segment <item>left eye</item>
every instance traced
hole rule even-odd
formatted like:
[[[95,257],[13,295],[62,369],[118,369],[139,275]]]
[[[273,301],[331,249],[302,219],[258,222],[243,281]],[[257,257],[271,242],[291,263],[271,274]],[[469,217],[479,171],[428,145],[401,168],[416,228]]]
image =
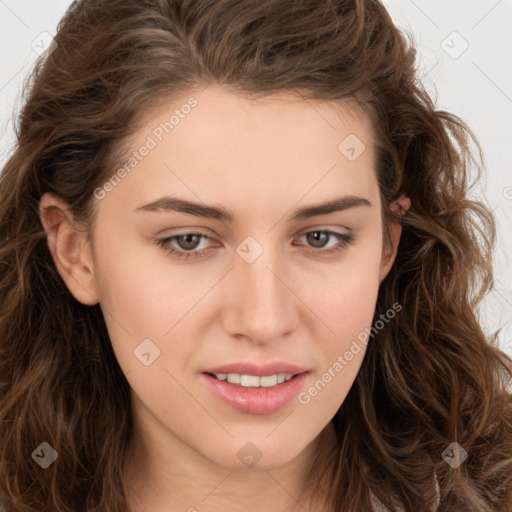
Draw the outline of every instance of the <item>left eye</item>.
[[[212,247],[207,247],[196,251],[201,241],[211,238],[205,234],[194,232],[188,232],[181,234],[156,240],[157,245],[161,247],[168,253],[179,258],[201,257],[206,251],[212,250]],[[341,250],[354,241],[355,238],[353,234],[341,233],[330,230],[315,230],[304,233],[297,238],[306,237],[307,243],[311,243],[315,253],[333,253]],[[327,246],[326,241],[334,238],[338,240],[334,247],[324,250],[316,250]],[[176,241],[177,247],[172,245],[172,241]]]
[[[200,233],[186,233],[158,240],[159,245],[165,248],[168,252],[173,253],[180,251],[184,251],[185,254],[192,251],[198,247],[198,243],[203,239],[205,240],[210,237]],[[179,246],[179,250],[177,251],[169,244],[175,239]]]

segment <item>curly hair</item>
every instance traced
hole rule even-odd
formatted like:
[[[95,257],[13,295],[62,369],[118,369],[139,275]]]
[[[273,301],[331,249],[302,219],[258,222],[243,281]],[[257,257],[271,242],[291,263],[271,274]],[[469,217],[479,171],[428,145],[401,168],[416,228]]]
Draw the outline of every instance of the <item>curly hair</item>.
[[[42,195],[50,191],[65,200],[76,219],[91,227],[95,218],[94,190],[106,181],[118,164],[125,143],[136,131],[141,113],[195,87],[217,83],[238,94],[263,97],[280,91],[294,92],[304,99],[356,102],[372,120],[386,244],[391,222],[401,222],[403,232],[395,264],[379,289],[375,319],[398,302],[404,309],[373,337],[351,390],[333,419],[339,444],[319,454],[309,470],[305,495],[325,486],[329,490],[334,510],[353,511],[370,510],[372,493],[389,508],[413,512],[429,510],[436,499],[432,478],[437,477],[439,511],[505,512],[512,485],[512,396],[507,386],[512,376],[512,360],[497,348],[497,335],[485,336],[475,308],[493,286],[492,259],[496,228],[491,211],[481,202],[470,198],[471,188],[481,175],[482,150],[470,128],[456,115],[437,109],[417,77],[413,36],[397,29],[379,0],[75,0],[58,25],[54,48],[39,60],[25,85],[27,93],[16,126],[17,143],[0,176],[0,499],[7,512],[123,512],[128,509],[122,470],[133,426],[129,384],[117,362],[99,305],[85,306],[73,297],[55,267],[37,209]],[[44,472],[32,461],[31,452],[45,440],[60,454],[56,462]],[[470,454],[465,462],[453,470],[440,455],[454,441]],[[403,194],[411,199],[412,207],[399,219],[388,206]]]

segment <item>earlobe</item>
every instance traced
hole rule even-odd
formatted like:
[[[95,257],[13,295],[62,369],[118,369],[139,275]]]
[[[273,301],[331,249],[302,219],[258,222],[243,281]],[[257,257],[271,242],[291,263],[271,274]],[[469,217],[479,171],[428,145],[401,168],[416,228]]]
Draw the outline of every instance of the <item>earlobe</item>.
[[[51,193],[47,193],[42,196],[39,205],[39,216],[47,235],[48,246],[57,269],[69,290],[78,301],[86,305],[95,305],[99,301],[93,263],[91,248],[86,237],[85,231],[79,231],[67,205],[63,200]]]
[[[398,246],[400,241],[402,230],[401,224],[395,222],[390,225],[391,237],[391,247],[386,248],[382,256],[379,277],[379,285],[383,281],[391,269],[397,254]],[[399,199],[390,205],[391,210],[395,213],[400,215],[404,215],[411,205],[410,198],[402,196]]]

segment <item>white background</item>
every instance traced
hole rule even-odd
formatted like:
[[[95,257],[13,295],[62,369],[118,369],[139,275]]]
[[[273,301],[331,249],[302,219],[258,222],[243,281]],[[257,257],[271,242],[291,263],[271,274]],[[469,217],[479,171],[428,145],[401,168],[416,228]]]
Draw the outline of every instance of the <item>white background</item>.
[[[418,68],[424,84],[435,100],[437,107],[454,113],[463,119],[474,131],[483,148],[486,168],[485,180],[475,192],[475,197],[483,198],[495,214],[498,224],[498,246],[495,254],[496,284],[494,292],[487,297],[481,311],[481,319],[487,333],[500,328],[500,346],[512,356],[512,240],[512,174],[511,170],[512,126],[512,0],[383,0],[397,26],[413,32],[418,49]],[[57,23],[71,2],[67,0],[0,0],[0,166],[4,163],[13,143],[12,118],[20,104],[23,81],[37,57],[38,45],[44,46],[56,32]]]

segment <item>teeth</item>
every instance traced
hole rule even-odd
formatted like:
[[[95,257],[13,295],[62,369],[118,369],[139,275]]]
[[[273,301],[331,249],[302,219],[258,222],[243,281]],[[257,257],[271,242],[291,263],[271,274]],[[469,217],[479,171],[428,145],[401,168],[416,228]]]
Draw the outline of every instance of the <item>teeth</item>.
[[[259,385],[263,387],[271,387],[277,385],[278,379],[278,375],[272,375],[270,376],[263,376],[259,378]]]
[[[240,384],[241,382],[241,376],[238,374],[231,373],[227,375],[227,381],[233,384]]]
[[[272,387],[282,383],[291,379],[295,375],[281,373],[268,376],[262,376],[262,377],[244,374],[242,375],[234,373],[225,374],[219,373],[214,376],[219,380],[226,381],[233,384],[239,385],[243,387]]]
[[[246,375],[241,375],[240,378],[240,382],[241,386],[246,387],[258,387],[260,384],[260,379],[258,376]]]

